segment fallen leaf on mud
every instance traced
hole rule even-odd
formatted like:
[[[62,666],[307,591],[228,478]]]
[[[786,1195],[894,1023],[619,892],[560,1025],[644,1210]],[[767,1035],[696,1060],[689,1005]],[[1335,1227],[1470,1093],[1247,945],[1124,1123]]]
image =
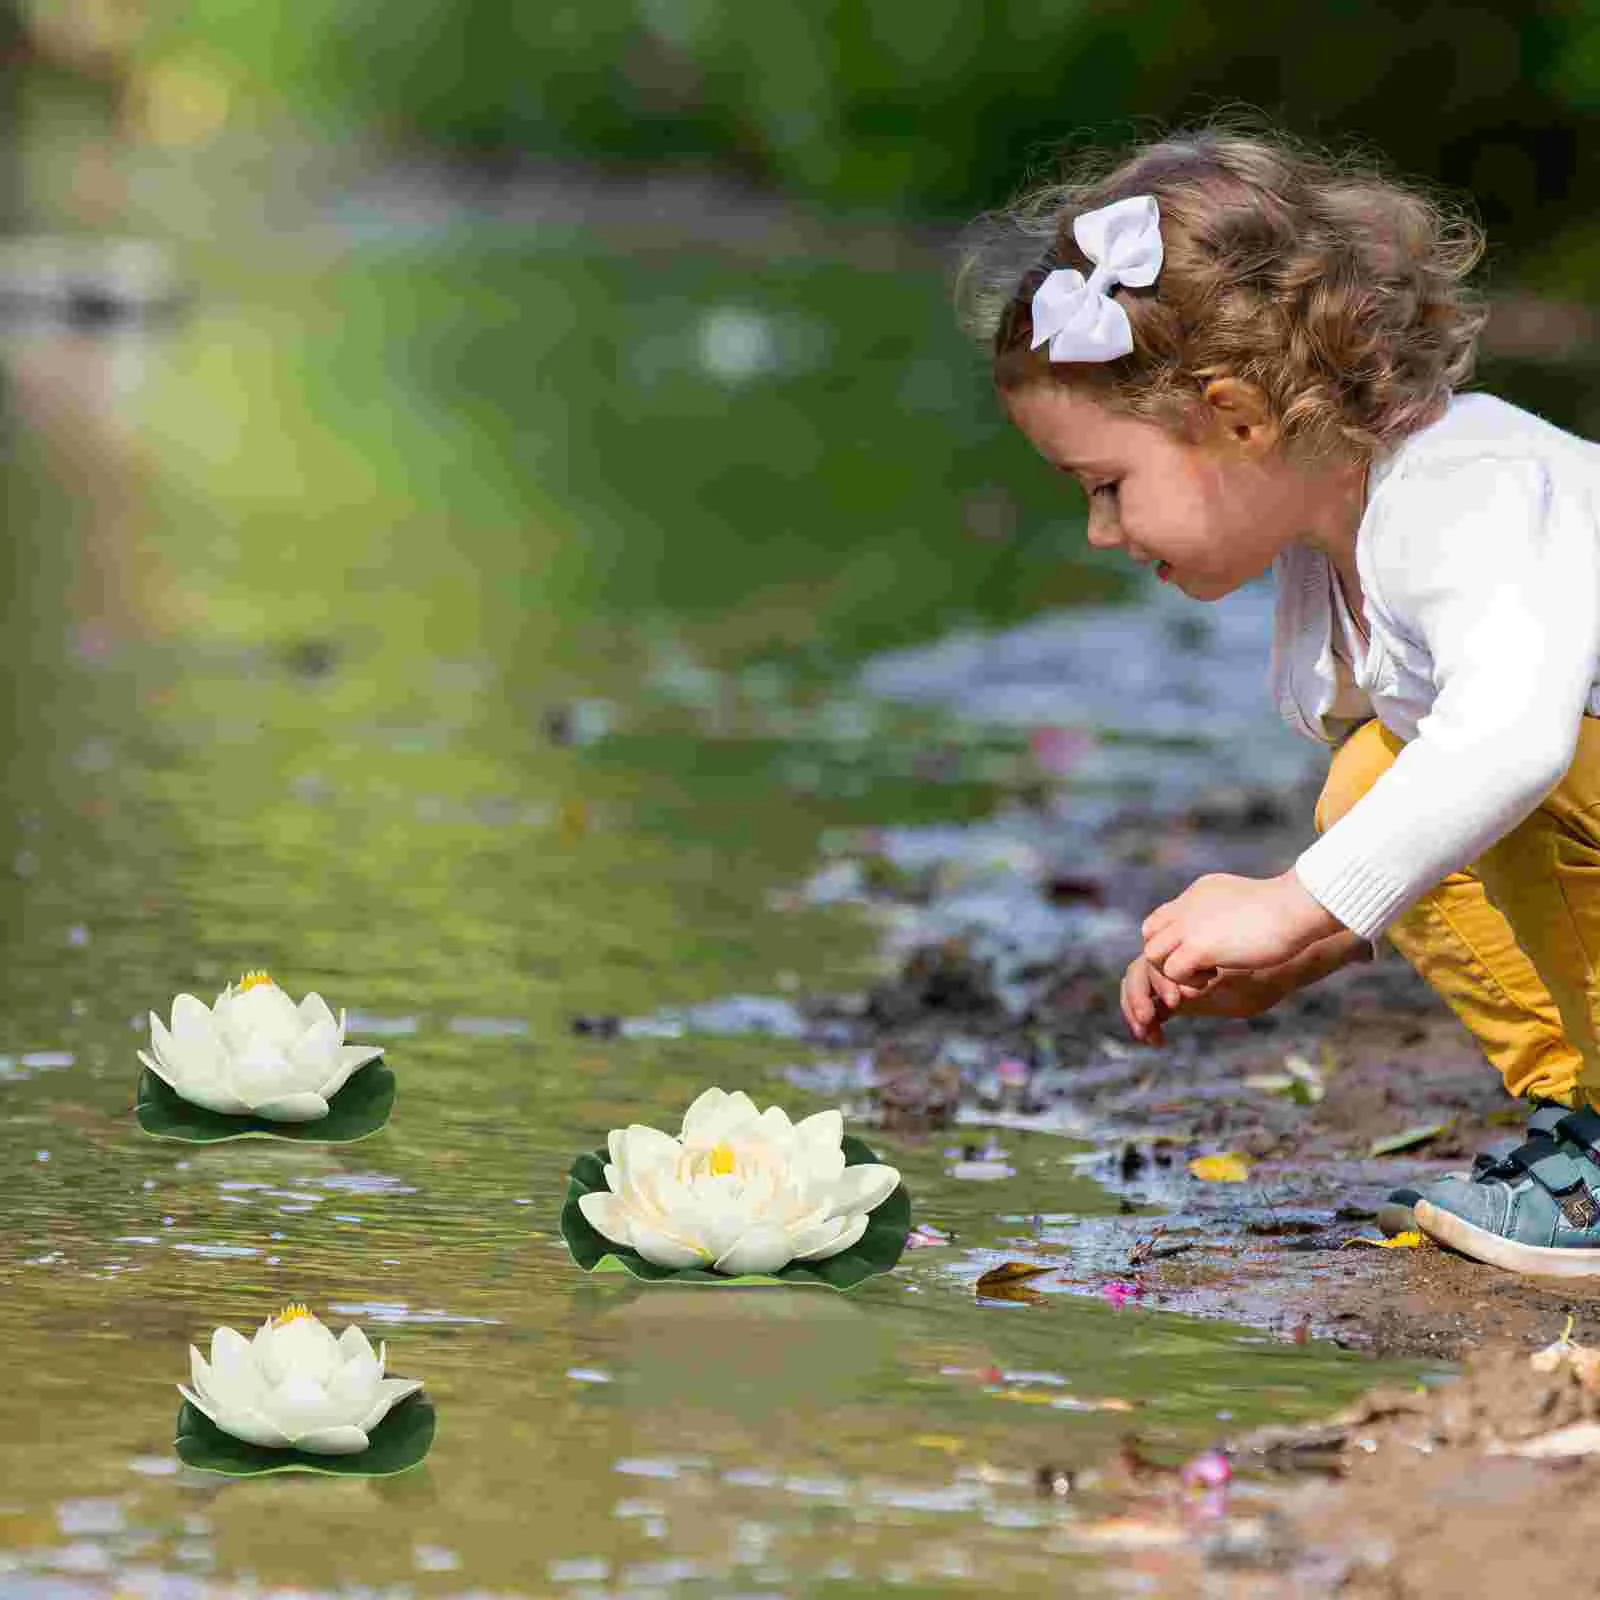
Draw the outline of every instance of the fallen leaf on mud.
[[[1534,1459],[1569,1458],[1600,1454],[1600,1422],[1585,1421],[1569,1425],[1531,1439],[1514,1442],[1491,1441],[1487,1449],[1489,1455],[1509,1455]]]
[[[1015,1284],[1057,1270],[1056,1266],[1018,1261],[1006,1261],[983,1273],[976,1281],[978,1291],[987,1293],[995,1288]]]
[[[1414,1125],[1406,1128],[1395,1134],[1378,1139],[1369,1146],[1367,1155],[1374,1158],[1409,1150],[1429,1141],[1450,1127],[1452,1123],[1448,1121]]]
[[[1423,1236],[1419,1231],[1405,1231],[1391,1237],[1383,1238],[1375,1238],[1367,1236],[1354,1236],[1343,1240],[1340,1248],[1345,1248],[1355,1245],[1365,1245],[1383,1249],[1417,1249],[1426,1247]]]
[[[1249,1181],[1250,1165],[1246,1157],[1238,1153],[1220,1153],[1193,1158],[1188,1162],[1188,1170],[1193,1177],[1207,1182],[1232,1183]]]
[[[1298,1052],[1292,1052],[1283,1057],[1284,1072],[1250,1075],[1243,1080],[1246,1087],[1285,1095],[1297,1104],[1314,1105],[1323,1099],[1326,1092],[1322,1069]],[[1330,1053],[1325,1051],[1325,1061],[1330,1060]]]

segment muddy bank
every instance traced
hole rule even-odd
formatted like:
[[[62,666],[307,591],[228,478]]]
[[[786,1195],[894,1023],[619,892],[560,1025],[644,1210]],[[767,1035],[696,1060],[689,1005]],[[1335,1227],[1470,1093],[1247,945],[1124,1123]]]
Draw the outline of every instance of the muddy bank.
[[[1516,1140],[1523,1116],[1462,1026],[1394,951],[1334,975],[1253,1019],[1174,1018],[1160,1050],[1131,1043],[1120,1015],[1116,989],[1143,914],[1205,871],[1282,871],[1306,841],[1315,786],[1292,789],[1213,789],[1178,816],[1122,811],[1073,863],[1014,853],[1005,862],[1013,939],[980,927],[949,933],[948,903],[973,896],[975,867],[897,869],[858,840],[857,875],[909,949],[896,973],[865,996],[813,1000],[806,1009],[815,1035],[849,1047],[857,1113],[903,1132],[963,1141],[968,1159],[1004,1162],[1008,1130],[1055,1130],[1093,1142],[1080,1165],[1122,1197],[1124,1215],[1036,1228],[1021,1253],[1058,1270],[1033,1282],[1034,1293],[1104,1293],[1110,1284],[1131,1283],[1146,1305],[1222,1317],[1389,1354],[1455,1358],[1499,1338],[1547,1343],[1569,1309],[1600,1308],[1600,1288],[1526,1281],[1428,1247],[1394,1252],[1351,1241],[1378,1239],[1373,1213],[1393,1186],[1467,1167],[1477,1150]],[[1245,1157],[1245,1182],[1206,1182],[1189,1174],[1192,1158],[1221,1152]],[[1041,918],[1076,931],[1046,957],[1033,948]],[[921,945],[909,937],[925,921],[943,936]]]
[[[1496,1578],[1588,1584],[1587,1512],[1600,1475],[1600,1437],[1600,1362],[1535,1366],[1529,1358],[1563,1333],[1600,1344],[1600,1286],[1521,1279],[1432,1247],[1381,1249],[1373,1212],[1392,1186],[1468,1166],[1477,1150],[1517,1140],[1522,1117],[1462,1026],[1391,949],[1250,1019],[1174,1019],[1161,1050],[1132,1045],[1120,1017],[1116,986],[1144,912],[1205,871],[1278,872],[1305,844],[1315,782],[1288,789],[1214,788],[1179,814],[1124,808],[1075,860],[1013,850],[1004,861],[1014,913],[952,934],[940,908],[974,893],[973,861],[909,869],[873,856],[883,840],[856,840],[860,885],[908,949],[896,973],[865,996],[812,1000],[805,1009],[812,1035],[854,1050],[840,1059],[864,1117],[942,1142],[972,1166],[1004,1170],[1013,1131],[1050,1128],[1090,1142],[1080,1165],[1122,1198],[1119,1216],[1035,1219],[1009,1255],[1051,1270],[989,1292],[1047,1315],[1053,1294],[1101,1294],[1132,1314],[1155,1307],[1254,1323],[1292,1341],[1321,1336],[1378,1354],[1439,1358],[1437,1387],[1369,1395],[1325,1425],[1220,1440],[1199,1474],[1144,1460],[1136,1436],[1084,1484],[1041,1476],[1040,1494],[1099,1503],[1082,1538],[1120,1556],[1120,1577],[1140,1593],[1229,1597],[1342,1595],[1392,1600],[1490,1592]],[[1245,1182],[1208,1182],[1190,1173],[1191,1159],[1220,1153],[1244,1158]],[[1050,957],[1038,947],[1043,912],[1066,914]],[[1035,831],[1020,815],[1009,824],[1013,840]],[[917,944],[917,927],[940,927],[941,938]]]

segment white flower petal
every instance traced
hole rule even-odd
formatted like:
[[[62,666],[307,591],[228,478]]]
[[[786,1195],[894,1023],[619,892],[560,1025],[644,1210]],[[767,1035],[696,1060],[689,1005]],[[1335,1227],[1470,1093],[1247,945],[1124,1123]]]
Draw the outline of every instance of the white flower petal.
[[[331,1100],[354,1074],[361,1068],[384,1053],[381,1046],[366,1047],[341,1045],[338,1063],[331,1076],[319,1086],[318,1091],[325,1099]]]
[[[327,1380],[341,1360],[338,1343],[331,1331],[314,1316],[296,1316],[291,1320],[271,1326],[257,1350],[257,1363],[271,1384],[280,1385],[289,1377],[296,1374],[310,1378],[321,1384]]]
[[[889,1198],[900,1182],[900,1174],[894,1167],[879,1163],[865,1163],[845,1168],[833,1189],[831,1200],[831,1213],[835,1216],[872,1210]]]
[[[617,1244],[627,1246],[631,1242],[626,1212],[615,1195],[592,1192],[579,1196],[579,1207],[586,1221],[605,1238]]]
[[[785,1111],[777,1105],[772,1105],[758,1115],[754,1132],[760,1137],[781,1148],[788,1143],[794,1131],[793,1124]]]
[[[290,1123],[307,1123],[326,1117],[330,1111],[328,1101],[320,1094],[310,1091],[302,1091],[262,1101],[251,1107],[253,1114],[268,1120]]]
[[[773,1273],[792,1260],[793,1252],[787,1229],[773,1225],[758,1225],[747,1230],[731,1248],[718,1257],[714,1264],[716,1270],[731,1275],[750,1273]]]
[[[306,1080],[321,1083],[332,1077],[342,1063],[341,1046],[336,1023],[330,1017],[319,1021],[293,1041],[287,1052],[299,1072]]]
[[[341,1358],[346,1361],[358,1356],[365,1356],[377,1362],[378,1358],[363,1330],[355,1324],[349,1324],[336,1339]]]
[[[327,1386],[328,1398],[332,1414],[342,1419],[357,1421],[370,1410],[379,1391],[380,1378],[376,1357],[370,1351],[350,1358],[337,1368]]]
[[[250,1108],[232,1089],[225,1080],[185,1077],[176,1082],[163,1075],[165,1080],[183,1099],[204,1109],[228,1115],[236,1115],[246,1113]],[[146,1066],[152,1063],[141,1054]]]
[[[798,1152],[792,1165],[796,1176],[811,1192],[819,1196],[832,1192],[841,1180],[846,1170],[844,1152],[836,1146],[830,1148],[817,1143],[804,1147]]]
[[[256,1373],[256,1360],[253,1343],[229,1325],[214,1329],[210,1345],[210,1365],[224,1378],[248,1379]]]
[[[174,1031],[170,1032],[151,1013],[151,1050],[164,1071],[162,1075],[180,1094],[212,1109],[222,1109],[214,1103],[226,1095],[226,1053],[217,1037],[209,1010],[193,996],[179,995],[174,1003]]]
[[[319,994],[313,991],[306,994],[296,1010],[303,1028],[309,1029],[317,1023],[325,1021],[333,1025],[342,1038],[342,1025],[334,1018],[330,1008]]]
[[[213,1012],[193,994],[181,993],[173,1001],[171,1033],[173,1041],[181,1054],[192,1047],[209,1054],[215,1053],[219,1045]]]
[[[216,1423],[215,1405],[201,1394],[195,1392],[183,1384],[176,1385],[184,1399],[192,1405],[210,1420]]]
[[[345,1424],[351,1419],[339,1409],[324,1383],[304,1371],[292,1370],[264,1396],[260,1409],[263,1415],[291,1439],[311,1431]]]
[[[725,1091],[714,1086],[705,1090],[694,1100],[686,1111],[683,1119],[681,1136],[684,1142],[715,1142],[708,1138],[708,1132],[718,1117],[727,1098]]]
[[[395,1405],[423,1387],[422,1380],[404,1379],[385,1379],[380,1382],[378,1396],[359,1425],[370,1433]]]
[[[143,1050],[137,1050],[136,1054],[143,1065],[181,1096],[181,1075],[172,1066],[162,1063],[159,1058]]]
[[[619,1164],[628,1178],[634,1173],[658,1165],[675,1163],[681,1151],[678,1141],[656,1129],[640,1124],[629,1125],[625,1131]]]
[[[353,1455],[366,1450],[370,1442],[367,1435],[358,1425],[340,1425],[326,1427],[295,1435],[292,1441],[294,1448],[310,1453],[326,1455]]]
[[[234,1058],[230,1077],[235,1092],[251,1107],[314,1087],[313,1083],[304,1080],[289,1057],[279,1045],[264,1033],[251,1034],[244,1048]]]
[[[710,1258],[709,1252],[657,1227],[642,1223],[636,1219],[630,1222],[632,1247],[647,1260],[653,1263],[675,1269],[706,1264]]]
[[[266,981],[233,996],[228,1017],[229,1029],[240,1039],[260,1033],[286,1051],[301,1034],[302,1026],[298,1010],[287,994],[274,983]]]
[[[853,1219],[845,1217],[824,1217],[791,1227],[791,1241],[795,1260],[820,1259],[831,1253]]]
[[[195,1394],[179,1384],[180,1391],[188,1401],[204,1414],[221,1430],[248,1443],[269,1448],[284,1448],[290,1443],[289,1438],[268,1419],[253,1409],[222,1405],[208,1406]]]
[[[842,1232],[829,1244],[809,1251],[803,1259],[816,1261],[830,1258],[853,1246],[862,1236],[868,1224],[867,1215],[861,1214],[848,1220]]]
[[[841,1143],[843,1132],[843,1117],[839,1109],[831,1109],[811,1115],[795,1125],[795,1136],[800,1143],[809,1148],[837,1148]]]

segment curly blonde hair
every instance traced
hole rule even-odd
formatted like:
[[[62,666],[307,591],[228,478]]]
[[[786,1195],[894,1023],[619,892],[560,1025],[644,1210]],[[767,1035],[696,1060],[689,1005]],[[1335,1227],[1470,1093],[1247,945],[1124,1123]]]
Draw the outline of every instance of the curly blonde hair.
[[[967,233],[957,293],[969,328],[992,346],[994,379],[1002,393],[1041,380],[1080,388],[1111,409],[1154,420],[1192,436],[1205,383],[1225,375],[1258,386],[1278,423],[1285,451],[1301,456],[1363,456],[1392,445],[1435,417],[1450,392],[1469,378],[1486,308],[1464,282],[1484,251],[1481,229],[1463,210],[1384,174],[1370,158],[1324,154],[1277,133],[1217,122],[1123,151],[1088,153],[1059,181],[1026,192],[1005,210],[984,216]],[[1158,198],[1164,265],[1153,288],[1113,290],[1133,325],[1133,353],[1106,363],[1051,363],[1046,349],[1032,350],[1031,297],[1052,268],[1093,270],[1072,236],[1079,213],[1145,192]]]

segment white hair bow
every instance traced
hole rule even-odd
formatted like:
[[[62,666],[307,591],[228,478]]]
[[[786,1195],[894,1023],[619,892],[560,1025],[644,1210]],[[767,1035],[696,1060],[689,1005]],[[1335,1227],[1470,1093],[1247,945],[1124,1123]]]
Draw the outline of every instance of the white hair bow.
[[[1125,199],[1077,216],[1072,227],[1078,246],[1095,266],[1088,280],[1073,268],[1050,271],[1032,299],[1033,349],[1048,341],[1050,360],[1104,362],[1129,354],[1133,349],[1132,327],[1125,310],[1108,293],[1117,284],[1146,288],[1154,283],[1164,261],[1157,202],[1150,194]]]

